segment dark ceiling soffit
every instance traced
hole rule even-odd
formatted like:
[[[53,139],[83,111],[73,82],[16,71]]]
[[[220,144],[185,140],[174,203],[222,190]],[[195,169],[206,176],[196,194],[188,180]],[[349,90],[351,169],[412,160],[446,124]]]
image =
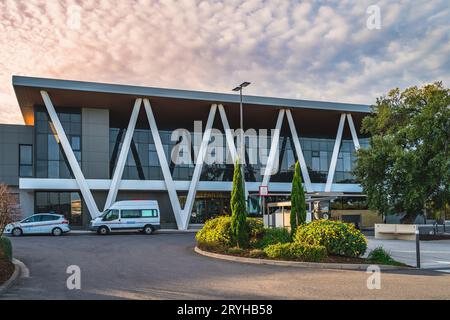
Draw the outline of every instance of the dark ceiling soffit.
[[[92,92],[119,94],[144,97],[157,97],[179,99],[196,100],[221,103],[239,103],[239,97],[234,94],[226,94],[184,90],[148,87],[124,85],[65,80],[17,76],[12,76],[13,87],[32,87],[42,89],[53,89]],[[370,112],[370,106],[368,105],[302,100],[255,96],[249,96],[245,95],[243,98],[244,104],[263,105],[275,107],[300,108],[366,113]]]

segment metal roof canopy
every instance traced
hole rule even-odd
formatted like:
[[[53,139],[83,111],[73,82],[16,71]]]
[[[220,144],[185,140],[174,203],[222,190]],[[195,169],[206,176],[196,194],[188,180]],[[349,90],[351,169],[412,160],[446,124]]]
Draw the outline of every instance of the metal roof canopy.
[[[235,94],[229,94],[172,89],[113,84],[65,80],[19,76],[12,76],[12,82],[21,111],[27,124],[27,119],[32,119],[32,112],[35,105],[42,105],[42,100],[38,91],[43,90],[48,90],[51,97],[55,96],[55,105],[68,106],[83,106],[105,108],[124,108],[130,106],[137,97],[146,97],[165,102],[180,100],[188,106],[194,102],[200,105],[207,105],[213,103],[239,104],[239,96]],[[366,105],[345,103],[292,99],[244,95],[243,102],[249,106],[258,106],[296,108],[360,113],[364,114],[370,112],[370,106]]]

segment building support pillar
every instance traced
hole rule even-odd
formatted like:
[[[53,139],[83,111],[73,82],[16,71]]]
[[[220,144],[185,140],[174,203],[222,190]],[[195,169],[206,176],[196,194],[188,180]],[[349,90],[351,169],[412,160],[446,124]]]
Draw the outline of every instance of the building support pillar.
[[[309,174],[302,150],[298,135],[293,118],[291,112],[292,111],[288,109],[287,108],[286,113],[290,128],[297,155],[297,156],[303,177],[305,186],[307,192],[313,192],[313,190]]]
[[[70,167],[74,175],[81,193],[88,209],[92,219],[93,219],[100,215],[100,213],[92,194],[88,186],[79,164],[74,154],[73,150],[60,121],[50,98],[47,92],[43,90],[40,93],[43,99],[46,108],[57,134],[59,142],[61,145]]]
[[[345,119],[346,115],[345,114],[341,114],[337,133],[333,151],[329,170],[325,187],[325,192],[331,192],[332,185],[336,168],[337,161],[341,143],[342,139],[344,125],[345,123]]]
[[[142,100],[141,98],[137,98],[135,102],[129,122],[125,136],[122,145],[121,149],[114,172],[111,183],[106,202],[105,203],[104,210],[108,210],[115,201],[118,193],[119,185],[121,181],[124,169],[127,159],[137,120],[141,106]]]
[[[263,179],[262,186],[268,186],[270,179],[271,175],[272,175],[275,163],[275,157],[276,157],[278,153],[278,149],[280,134],[281,129],[285,112],[285,110],[284,109],[280,109],[277,120],[274,134],[272,140],[269,155],[265,169],[265,171]]]

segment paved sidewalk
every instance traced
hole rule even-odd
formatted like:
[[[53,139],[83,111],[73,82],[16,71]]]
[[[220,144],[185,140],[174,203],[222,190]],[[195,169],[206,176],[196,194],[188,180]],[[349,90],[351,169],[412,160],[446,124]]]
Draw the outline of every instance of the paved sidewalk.
[[[439,241],[420,241],[421,263],[421,268],[430,269],[442,269],[443,272],[450,272],[450,240],[441,240]],[[377,247],[382,246],[386,251],[390,252],[392,257],[397,260],[412,266],[416,266],[416,246],[415,241],[395,240],[379,240],[369,236],[367,238],[369,243],[368,246],[368,252]]]

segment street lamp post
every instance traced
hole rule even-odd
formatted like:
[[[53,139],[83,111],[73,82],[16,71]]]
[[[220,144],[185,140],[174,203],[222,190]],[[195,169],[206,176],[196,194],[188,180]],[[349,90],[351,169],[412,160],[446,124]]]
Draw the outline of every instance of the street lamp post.
[[[244,136],[243,115],[243,99],[242,92],[243,88],[244,88],[250,85],[250,82],[243,82],[238,86],[233,89],[233,91],[237,92],[238,91],[240,95],[240,127],[241,131],[240,144],[240,152],[242,159],[240,159],[243,169],[243,162],[245,161],[244,144],[245,143]]]

